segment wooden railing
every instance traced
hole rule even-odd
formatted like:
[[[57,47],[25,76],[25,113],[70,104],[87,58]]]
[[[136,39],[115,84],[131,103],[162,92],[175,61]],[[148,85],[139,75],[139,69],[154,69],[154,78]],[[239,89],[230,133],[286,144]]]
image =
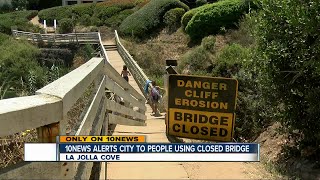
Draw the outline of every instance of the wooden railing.
[[[83,118],[79,119],[80,125],[68,135],[107,135],[108,124],[118,124],[138,126],[145,126],[146,113],[145,98],[132,87],[129,83],[125,81],[115,69],[109,64],[107,55],[104,50],[102,58],[93,58],[83,65],[39,90],[32,96],[20,97],[8,99],[0,100],[0,138],[27,130],[37,128],[38,134],[39,142],[55,142],[55,135],[64,135],[68,134],[67,129],[68,118],[67,114],[91,85],[94,84],[93,97],[85,109]],[[33,162],[27,163],[23,162],[17,165],[0,170],[0,179],[33,179],[89,179],[92,174],[98,172],[92,172],[93,162],[58,163],[40,162]],[[46,134],[48,129],[51,129],[53,134]],[[101,38],[98,33],[98,38],[101,43]],[[118,99],[123,99],[120,103]]]
[[[145,73],[143,71],[138,64],[132,57],[128,51],[125,48],[120,41],[120,39],[116,30],[115,31],[115,39],[118,50],[119,53],[122,58],[132,73],[134,78],[138,84],[138,85],[142,92],[144,92],[144,88],[147,81],[149,80]],[[148,98],[148,94],[144,93],[145,97]],[[152,85],[150,82],[149,87],[153,87],[152,86]],[[148,88],[150,89],[152,88]]]
[[[31,41],[36,42],[45,42],[49,43],[66,44],[72,43],[89,44],[98,44],[100,43],[99,38],[99,34],[98,32],[86,33],[80,33],[60,34],[44,34],[28,32],[13,30],[12,29],[12,33],[15,38],[19,39],[24,38]]]
[[[109,61],[107,54],[106,56],[106,51],[104,46],[103,45],[101,36],[100,32],[82,33],[59,34],[44,34],[28,32],[20,31],[16,30],[12,30],[12,35],[17,39],[25,39],[36,43],[43,42],[47,43],[66,44],[74,43],[85,44],[97,44],[100,46],[101,52],[101,57],[105,59],[108,63]]]

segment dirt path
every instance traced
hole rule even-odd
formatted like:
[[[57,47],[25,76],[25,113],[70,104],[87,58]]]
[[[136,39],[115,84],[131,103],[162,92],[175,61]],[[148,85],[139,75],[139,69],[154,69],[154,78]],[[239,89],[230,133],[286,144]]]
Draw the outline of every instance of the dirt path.
[[[262,163],[257,163],[215,162],[165,162],[161,163],[157,162],[141,162],[137,163],[115,162],[107,163],[107,179],[277,179],[265,170]],[[147,142],[157,142],[170,143],[165,132],[165,125],[164,116],[156,117],[151,116],[151,109],[148,105],[147,110],[147,126],[129,126],[117,125],[114,130],[114,135],[130,135],[134,134],[139,135],[147,135]],[[122,59],[117,51],[107,51],[110,61],[110,62],[115,69],[120,72],[124,63]],[[132,77],[129,82],[138,92],[142,93],[137,84]],[[110,38],[106,38],[103,43],[107,45],[116,44]]]
[[[41,28],[44,28],[44,25],[43,24],[39,22],[39,18],[40,17],[36,16],[35,17],[30,20],[30,21],[33,25],[38,26]],[[55,32],[54,27],[51,27],[47,26],[47,32],[54,32],[54,30]]]

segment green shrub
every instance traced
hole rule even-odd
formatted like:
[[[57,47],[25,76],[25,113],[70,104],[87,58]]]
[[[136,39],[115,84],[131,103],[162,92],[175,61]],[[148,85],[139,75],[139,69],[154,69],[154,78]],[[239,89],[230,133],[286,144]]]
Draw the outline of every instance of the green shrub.
[[[145,36],[149,33],[158,28],[162,25],[163,19],[164,14],[169,10],[178,7],[180,7],[188,11],[188,7],[184,4],[177,0],[160,0],[162,1],[155,0],[151,0],[149,3],[142,7],[142,8],[125,19],[120,26],[120,32],[126,35],[133,35],[137,37],[141,38]]]
[[[201,44],[204,49],[208,51],[212,52],[214,51],[216,39],[215,36],[208,36],[204,38],[203,37]]]
[[[211,59],[210,54],[201,46],[199,46],[189,51],[184,55],[182,57],[180,61],[179,60],[178,70],[182,72],[184,69],[188,69],[191,74],[192,74],[200,70],[201,71],[206,70],[209,65],[210,67],[211,63]]]
[[[207,4],[207,0],[196,0],[196,5],[197,7],[202,6],[206,4]]]
[[[54,20],[56,19],[58,22],[58,24],[60,20],[66,18],[71,18],[72,16],[72,12],[71,10],[72,6],[57,6],[59,7],[55,7],[47,9],[41,10],[38,15],[41,21],[46,20],[48,25],[53,25]]]
[[[23,41],[18,41],[11,38],[4,40],[0,48],[0,82],[4,82],[8,79],[12,79],[11,85],[17,92],[21,92],[23,88],[23,84],[21,84],[21,81],[26,83],[26,86],[31,86],[27,84],[28,83],[30,71],[35,71],[40,72],[35,78],[34,86],[40,88],[41,85],[43,85],[42,73],[41,68],[38,63],[36,59],[40,53],[39,49],[38,49],[27,42]]]
[[[0,47],[4,42],[4,41],[10,38],[10,36],[2,33],[0,33]]]
[[[270,87],[264,86],[261,83],[261,78],[264,74],[255,68],[256,67],[256,63],[253,52],[253,49],[247,48],[237,44],[231,44],[233,45],[228,45],[221,50],[213,62],[212,73],[212,77],[224,77],[237,79],[239,84],[236,111],[235,134],[235,138],[237,141],[248,140],[252,141],[260,134],[265,127],[269,126],[272,121],[274,121],[274,108],[269,101],[265,101],[263,92]]]
[[[100,26],[104,23],[97,17],[94,16],[90,18],[90,22],[92,22],[89,24],[96,26]]]
[[[93,26],[92,28],[91,26],[90,32],[98,32],[99,30],[99,28],[95,26]]]
[[[31,19],[35,16],[36,16],[38,12],[36,11],[18,11],[9,13],[1,14],[0,15],[0,32],[8,34],[11,34],[11,29],[12,27],[16,27],[19,30],[26,31],[30,31],[35,27],[28,21]]]
[[[96,6],[93,2],[91,5],[91,3],[89,4],[82,4],[71,6],[71,9],[73,13],[80,17],[84,16],[82,15],[87,15],[91,16],[93,15],[95,11]]]
[[[102,7],[112,7],[110,6],[118,7],[124,10],[125,9],[129,9],[133,8],[141,3],[142,3],[146,0],[120,0],[122,1],[116,0],[110,0],[100,3],[97,4],[97,7],[101,6]]]
[[[80,24],[85,26],[89,26],[94,23],[91,22],[91,16],[87,14],[85,14],[81,16],[80,20]]]
[[[97,12],[96,18],[97,17],[103,22],[110,17],[114,15],[122,10],[120,7],[115,7],[111,6],[113,7],[109,7],[105,8],[99,10],[101,11]]]
[[[164,22],[168,27],[170,30],[174,30],[180,26],[181,24],[180,25],[181,18],[185,12],[186,11],[182,8],[175,8],[173,9],[172,9],[166,12],[164,16]]]
[[[117,14],[121,11],[127,9],[133,8],[138,5],[145,1],[126,0],[122,1],[111,0],[106,2],[101,3],[79,4],[67,6],[62,6],[41,10],[39,13],[39,18],[41,21],[46,20],[48,25],[53,25],[54,18],[59,22],[61,19],[74,17],[78,23],[85,25],[95,25],[99,26],[103,24],[107,19]],[[88,16],[93,17],[94,22],[90,23],[88,20],[86,24],[84,18],[88,19]],[[100,20],[95,19],[99,18]]]
[[[208,6],[201,6],[196,8],[195,8],[188,11],[182,16],[181,23],[183,28],[185,29],[185,28],[189,22],[196,13],[197,12],[201,10],[202,9],[206,8]]]
[[[256,34],[258,46],[259,58],[260,66],[264,72],[271,79],[267,85],[274,87],[273,98],[276,99],[275,104],[282,107],[282,116],[279,120],[289,131],[293,135],[295,130],[299,131],[298,137],[293,136],[299,145],[295,146],[300,152],[307,146],[320,150],[320,113],[319,109],[320,105],[320,88],[319,84],[320,80],[320,66],[319,62],[320,46],[319,39],[320,33],[318,27],[320,27],[319,15],[320,13],[320,2],[316,0],[307,1],[293,0],[272,1],[262,0],[262,9],[259,16],[258,15]],[[268,101],[272,101],[271,97],[267,97]]]
[[[115,28],[115,27],[119,27],[123,20],[135,12],[135,11],[131,9],[127,9],[120,12],[121,13],[116,14],[111,17],[107,19],[106,18],[105,25]]]
[[[60,20],[59,27],[59,32],[62,33],[70,33],[72,32],[74,27],[72,19],[69,18],[65,18],[65,19]]]
[[[248,2],[241,0],[223,0],[225,1],[220,1],[209,5],[205,5],[203,9],[199,10],[192,18],[189,22],[185,30],[191,38],[195,39],[204,37],[211,34],[215,34],[219,32],[223,26],[225,28],[230,28],[235,27],[235,25],[239,20],[249,9]]]

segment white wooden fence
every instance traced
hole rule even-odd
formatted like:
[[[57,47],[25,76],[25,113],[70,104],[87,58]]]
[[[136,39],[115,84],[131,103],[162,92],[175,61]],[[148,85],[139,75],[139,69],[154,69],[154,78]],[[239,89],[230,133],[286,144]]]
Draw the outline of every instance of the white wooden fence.
[[[15,38],[20,39],[24,38],[25,39],[35,42],[44,42],[49,43],[66,44],[74,43],[87,44],[98,44],[100,43],[99,38],[99,34],[98,32],[84,33],[80,33],[60,34],[44,34],[28,32],[20,31],[16,30],[12,30],[12,33]]]
[[[66,135],[67,113],[84,93],[93,82],[94,84],[94,96],[84,113],[84,117],[79,121],[81,122],[79,128],[74,130],[75,135],[105,135],[108,128],[108,124],[118,124],[138,126],[144,126],[146,118],[145,114],[146,110],[145,102],[145,98],[139,93],[127,82],[123,79],[120,75],[108,62],[108,57],[104,49],[101,56],[104,58],[93,58],[83,65],[39,90],[32,96],[20,97],[8,99],[0,100],[0,138],[30,129],[37,129],[39,133],[40,142],[47,142],[48,138],[42,136],[46,128],[53,128],[55,124],[58,126],[57,130],[59,135]],[[38,162],[32,162],[28,163],[23,163],[0,170],[0,179],[39,179],[89,179],[92,172],[93,162],[58,163]],[[114,96],[120,97],[125,101],[124,105],[119,103],[115,98],[108,99],[106,95],[111,92]],[[97,33],[99,43],[101,43],[101,38],[99,33]],[[139,75],[137,79],[144,78]]]

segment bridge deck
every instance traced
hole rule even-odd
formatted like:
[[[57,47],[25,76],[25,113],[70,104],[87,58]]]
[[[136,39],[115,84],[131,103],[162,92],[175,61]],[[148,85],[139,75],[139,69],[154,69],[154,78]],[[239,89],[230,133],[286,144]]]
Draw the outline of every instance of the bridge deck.
[[[148,162],[144,163],[144,162],[137,163],[127,162],[115,162],[113,163],[107,163],[107,179],[173,179],[188,179],[188,176],[181,163],[174,163],[162,162],[164,163]],[[147,126],[130,126],[118,125],[115,127],[113,135],[130,135],[134,134],[139,135],[147,135],[147,142],[169,142],[166,136],[165,129],[166,129],[165,125],[164,116],[160,117],[155,117],[151,116],[152,110],[148,104],[146,113],[147,117]],[[114,50],[115,51],[107,51],[108,56],[111,64],[120,74],[123,66],[125,64],[118,51]],[[129,78],[129,82],[138,92],[142,94],[142,93],[138,85],[132,76]],[[115,45],[114,41],[106,41],[102,44],[107,45]]]

